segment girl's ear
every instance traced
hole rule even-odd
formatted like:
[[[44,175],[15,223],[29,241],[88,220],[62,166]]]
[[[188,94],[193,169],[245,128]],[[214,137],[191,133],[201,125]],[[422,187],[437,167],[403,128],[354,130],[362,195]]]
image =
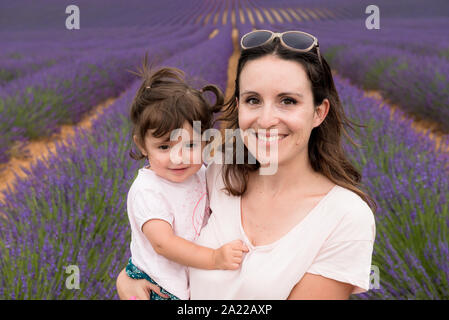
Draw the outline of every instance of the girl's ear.
[[[147,157],[147,153],[145,149],[141,146],[138,138],[137,135],[133,135],[133,138],[134,142],[142,154],[146,157]]]

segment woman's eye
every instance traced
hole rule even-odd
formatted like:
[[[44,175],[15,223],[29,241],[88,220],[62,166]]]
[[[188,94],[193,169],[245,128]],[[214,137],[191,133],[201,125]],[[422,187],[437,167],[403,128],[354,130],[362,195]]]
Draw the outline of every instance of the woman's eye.
[[[159,149],[164,150],[168,150],[169,146],[167,145],[162,145],[158,147]]]
[[[246,100],[246,104],[247,103],[251,105],[258,104],[259,102],[260,101],[256,98],[253,97],[249,98]]]
[[[196,146],[196,144],[194,143],[191,143],[187,144],[187,147],[190,148],[195,148]]]
[[[290,98],[286,98],[282,99],[281,103],[282,101],[282,103],[288,105],[295,104],[298,102],[294,99]]]

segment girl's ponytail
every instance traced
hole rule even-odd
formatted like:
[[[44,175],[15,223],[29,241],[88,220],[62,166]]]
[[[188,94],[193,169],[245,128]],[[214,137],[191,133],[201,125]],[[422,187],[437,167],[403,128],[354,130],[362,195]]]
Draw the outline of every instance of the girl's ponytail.
[[[207,90],[215,94],[216,100],[215,104],[210,107],[210,108],[213,113],[217,113],[221,111],[224,103],[224,96],[222,92],[216,85],[209,84],[205,86],[199,91],[204,94]]]

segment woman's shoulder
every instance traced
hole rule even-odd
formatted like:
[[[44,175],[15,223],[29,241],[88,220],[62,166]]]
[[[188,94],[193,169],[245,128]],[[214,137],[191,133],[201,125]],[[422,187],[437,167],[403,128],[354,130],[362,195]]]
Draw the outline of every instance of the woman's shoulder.
[[[346,233],[346,237],[353,233],[353,239],[360,237],[364,237],[359,239],[360,240],[374,239],[375,233],[375,222],[374,213],[366,202],[354,191],[344,187],[337,185],[335,194],[330,204],[332,211],[339,213],[339,228]],[[368,238],[365,237],[369,234]]]
[[[361,210],[372,213],[371,209],[368,205],[362,198],[362,197],[352,190],[348,188],[338,185],[336,185],[336,197],[334,197],[334,201],[338,202],[338,205],[347,210],[352,211],[357,210]]]

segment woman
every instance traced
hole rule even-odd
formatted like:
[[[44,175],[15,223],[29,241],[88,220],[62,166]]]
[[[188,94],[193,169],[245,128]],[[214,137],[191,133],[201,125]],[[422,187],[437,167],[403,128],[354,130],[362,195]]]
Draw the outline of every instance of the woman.
[[[348,299],[350,295],[368,290],[373,246],[375,238],[374,201],[360,189],[361,175],[347,159],[341,145],[341,132],[351,140],[342,125],[351,126],[345,115],[335,88],[330,68],[320,53],[317,39],[311,35],[296,31],[279,34],[264,30],[257,30],[246,35],[241,39],[242,50],[238,65],[234,96],[225,106],[221,120],[226,121],[228,128],[241,129],[246,160],[250,154],[256,158],[256,163],[236,163],[236,140],[234,140],[234,162],[230,164],[211,163],[207,169],[207,182],[212,214],[197,241],[201,245],[215,248],[233,239],[240,238],[249,248],[249,252],[244,254],[241,268],[237,270],[203,270],[190,268],[190,299]],[[135,296],[143,299],[148,298],[148,290],[158,290],[143,282],[131,279],[122,270],[116,282],[120,298],[125,299]],[[276,155],[277,170],[272,174],[259,174],[267,165],[267,156],[258,151],[268,149],[267,154]]]

